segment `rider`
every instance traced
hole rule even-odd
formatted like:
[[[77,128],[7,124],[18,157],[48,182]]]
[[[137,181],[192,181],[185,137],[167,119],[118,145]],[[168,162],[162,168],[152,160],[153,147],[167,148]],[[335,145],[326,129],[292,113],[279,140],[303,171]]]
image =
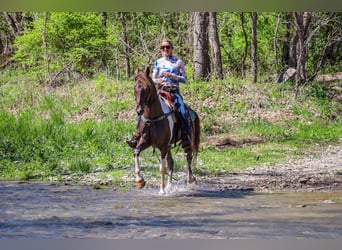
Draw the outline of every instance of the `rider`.
[[[162,41],[160,48],[162,52],[163,57],[155,61],[153,70],[152,79],[159,88],[166,85],[172,87],[175,98],[175,105],[178,111],[181,115],[181,119],[182,147],[186,150],[189,148],[191,148],[190,125],[187,113],[184,102],[179,90],[179,83],[186,83],[186,75],[184,63],[181,59],[177,57],[172,54],[173,50],[173,45],[171,40],[166,39]],[[130,147],[135,148],[140,137],[138,129],[131,140],[127,142]],[[140,118],[138,123],[139,125]]]

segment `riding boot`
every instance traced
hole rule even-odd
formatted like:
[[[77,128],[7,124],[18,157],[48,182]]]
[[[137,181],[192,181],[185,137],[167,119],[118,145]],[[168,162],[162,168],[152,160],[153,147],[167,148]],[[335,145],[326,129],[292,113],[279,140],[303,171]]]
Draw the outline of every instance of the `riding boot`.
[[[134,134],[131,140],[127,140],[126,142],[131,148],[135,149],[139,140],[141,136],[139,130],[137,130]]]

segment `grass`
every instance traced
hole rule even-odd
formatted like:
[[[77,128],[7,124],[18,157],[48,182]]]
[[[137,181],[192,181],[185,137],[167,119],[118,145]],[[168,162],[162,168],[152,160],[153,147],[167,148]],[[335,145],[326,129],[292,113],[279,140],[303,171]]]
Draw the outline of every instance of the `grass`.
[[[93,79],[70,83],[54,88],[40,85],[29,75],[2,72],[0,83],[0,180],[47,180],[53,177],[60,181],[64,175],[81,176],[96,172],[108,173],[117,181],[126,176],[134,178],[133,173],[134,160],[132,152],[125,142],[135,130],[136,119],[132,82],[118,82],[102,74]],[[342,110],[341,103],[327,96],[329,91],[317,83],[305,86],[298,97],[294,98],[292,84],[281,85],[269,83],[253,84],[234,79],[222,81],[204,82],[192,82],[182,88],[184,99],[198,112],[201,119],[202,142],[197,166],[194,172],[198,175],[218,175],[264,164],[274,164],[303,154],[307,151],[327,144],[338,143],[342,134],[340,114]],[[252,144],[242,144],[238,147],[219,149],[211,139],[212,137],[221,138],[232,136],[239,142],[251,138],[261,138],[262,143]],[[151,175],[158,175],[158,161],[156,155],[152,155],[152,148],[142,153],[142,163],[144,171],[151,171]],[[176,171],[185,171],[185,161],[183,155],[174,149]]]

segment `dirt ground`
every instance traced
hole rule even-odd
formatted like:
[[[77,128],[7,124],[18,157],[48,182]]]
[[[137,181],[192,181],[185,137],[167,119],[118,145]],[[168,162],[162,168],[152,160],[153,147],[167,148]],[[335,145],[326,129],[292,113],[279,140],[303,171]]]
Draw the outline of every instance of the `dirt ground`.
[[[330,146],[320,151],[313,152],[308,156],[299,160],[294,160],[284,164],[269,166],[264,166],[248,169],[242,172],[238,172],[223,176],[213,176],[197,177],[197,183],[214,190],[227,191],[239,190],[244,191],[269,192],[327,192],[342,191],[342,144],[335,146]]]

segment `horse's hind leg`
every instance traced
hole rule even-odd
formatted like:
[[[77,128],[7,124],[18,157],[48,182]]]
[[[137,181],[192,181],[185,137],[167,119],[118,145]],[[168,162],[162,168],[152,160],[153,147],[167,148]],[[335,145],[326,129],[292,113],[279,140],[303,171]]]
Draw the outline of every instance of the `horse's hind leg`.
[[[167,187],[170,188],[172,183],[172,179],[174,166],[174,161],[172,157],[171,150],[170,148],[169,151],[167,155],[167,163],[169,171],[168,174],[168,178]]]
[[[196,180],[192,172],[192,161],[193,159],[192,152],[187,152],[186,155],[187,162],[188,168],[188,184],[194,183]]]

